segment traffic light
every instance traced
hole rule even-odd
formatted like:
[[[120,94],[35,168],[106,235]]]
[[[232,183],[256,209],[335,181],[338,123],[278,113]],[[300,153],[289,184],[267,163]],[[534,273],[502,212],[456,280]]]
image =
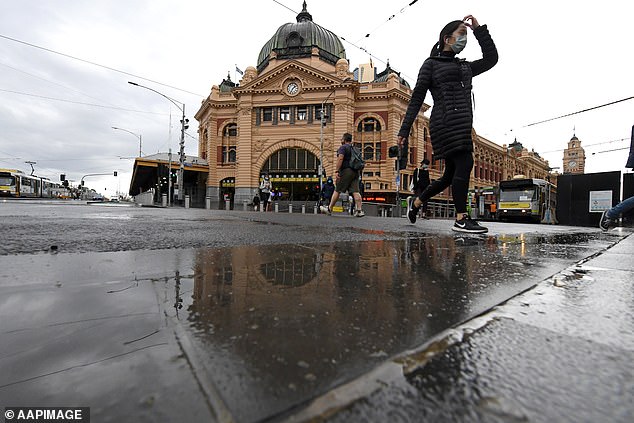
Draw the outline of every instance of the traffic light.
[[[183,122],[182,118],[180,121],[183,126],[183,127],[185,130],[189,128],[188,121],[189,123],[189,119],[185,118]]]
[[[62,181],[62,182],[66,180],[66,175],[64,174],[60,174],[60,181]]]
[[[405,170],[407,167],[408,160],[408,156],[407,152],[404,152],[400,158],[398,160],[398,169],[403,170]]]
[[[84,181],[82,178],[81,183],[82,188],[84,185]]]
[[[62,183],[62,185],[66,188],[70,187],[69,186],[69,183],[67,179],[66,181],[65,178]]]
[[[114,175],[116,178],[117,174],[117,171],[114,171]]]
[[[403,170],[407,168],[408,157],[409,149],[409,144],[407,138],[400,147],[399,145],[398,158],[398,169]]]

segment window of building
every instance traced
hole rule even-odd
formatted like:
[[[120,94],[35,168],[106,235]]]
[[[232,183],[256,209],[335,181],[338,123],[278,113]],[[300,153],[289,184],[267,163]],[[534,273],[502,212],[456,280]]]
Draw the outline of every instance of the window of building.
[[[308,115],[307,106],[298,106],[297,109],[297,120],[300,121],[304,121],[308,119]]]
[[[322,109],[321,105],[316,105],[314,108],[314,118],[317,122],[321,120],[321,109]],[[331,121],[330,112],[329,114],[330,109],[330,105],[325,105],[324,108],[324,115],[326,123]]]
[[[377,119],[368,117],[359,122],[357,129],[357,141],[361,146],[364,160],[369,161],[379,161],[382,159],[381,154],[381,124]]]
[[[230,123],[223,129],[222,144],[222,163],[235,163],[237,158],[237,146],[237,123]]]
[[[280,108],[279,117],[280,121],[290,121],[290,107],[282,107]]]
[[[271,107],[267,107],[262,109],[263,116],[262,120],[266,122],[271,122],[273,119],[273,110]]]

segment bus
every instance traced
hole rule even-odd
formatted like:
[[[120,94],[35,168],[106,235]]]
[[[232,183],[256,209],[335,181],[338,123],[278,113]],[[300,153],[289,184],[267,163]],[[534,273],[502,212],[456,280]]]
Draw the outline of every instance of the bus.
[[[11,169],[0,169],[0,196],[13,197],[55,198],[69,197],[68,190],[63,185],[53,182],[46,178],[36,176],[28,175],[19,170]]]
[[[497,209],[497,216],[498,220],[528,220],[539,223],[543,220],[549,220],[556,207],[556,187],[551,183],[545,180],[533,178],[531,179],[513,179],[500,182]]]

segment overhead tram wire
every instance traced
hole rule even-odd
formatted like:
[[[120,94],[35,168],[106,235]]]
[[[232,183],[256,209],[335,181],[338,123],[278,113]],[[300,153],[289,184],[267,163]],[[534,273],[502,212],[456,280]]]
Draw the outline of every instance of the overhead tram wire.
[[[629,100],[634,99],[634,95],[629,97],[607,103],[589,108],[570,113],[548,119],[528,124],[521,127],[524,128],[534,126],[552,121],[571,116],[593,110],[612,105]]]
[[[206,98],[207,96],[170,85],[124,71],[94,62],[50,49],[33,44],[0,34],[0,38],[8,40],[35,48],[75,60],[96,66],[119,73],[134,77],[166,87],[183,92],[200,97]]]
[[[0,89],[0,91],[10,93],[43,99],[63,102],[88,106],[95,107],[105,108],[124,111],[130,112],[150,114],[161,115],[166,115],[166,113],[162,113],[145,111],[124,108],[113,106],[102,105],[98,104],[88,103],[50,97],[16,91],[10,90]]]
[[[274,2],[283,7],[287,9],[295,14],[297,14],[299,13],[289,7],[278,1],[277,0],[273,0]]]
[[[617,151],[626,150],[630,149],[629,145],[628,147],[618,148],[619,149],[605,150],[597,152],[593,152],[592,155],[605,153]]]
[[[620,138],[622,139],[618,139],[607,141],[606,141],[590,144],[585,145],[584,148],[592,147],[594,146],[608,144],[625,141],[629,141],[631,139],[629,138]],[[546,154],[560,152],[567,150],[564,148],[562,149],[550,150],[548,151],[542,152],[539,154]]]
[[[74,92],[82,95],[93,100],[102,101],[102,99],[94,97],[88,94],[70,87],[42,77],[25,71],[11,66],[4,63],[0,62],[0,66],[6,67],[12,70],[26,75],[36,79],[44,81],[48,83],[62,88],[68,91]],[[115,105],[107,103],[111,106]]]
[[[392,20],[392,19],[396,18],[397,14],[401,14],[405,13],[407,8],[411,7],[414,4],[418,2],[418,0],[413,0],[407,5],[403,7],[396,13],[391,15],[388,19],[383,22],[382,23],[355,42],[356,43],[360,42],[363,38],[369,38],[371,35],[373,33],[381,27]]]

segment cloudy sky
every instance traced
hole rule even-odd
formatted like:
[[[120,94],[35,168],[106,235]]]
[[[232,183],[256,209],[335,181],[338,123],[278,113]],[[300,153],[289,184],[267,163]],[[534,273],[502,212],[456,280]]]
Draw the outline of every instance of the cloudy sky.
[[[189,0],[24,0],[0,2],[0,167],[31,170],[26,161],[35,161],[36,174],[58,180],[60,172],[78,182],[85,174],[118,172],[119,176],[86,177],[87,185],[107,195],[128,191],[134,156],[138,156],[139,138],[113,126],[141,135],[143,155],[178,149],[180,111],[166,99],[150,91],[127,84],[131,80],[152,88],[183,104],[191,125],[188,133],[197,138],[197,123],[193,116],[210,90],[237,67],[255,66],[260,49],[281,24],[294,21],[302,6],[299,0],[253,0],[231,1]],[[623,170],[634,118],[634,99],[538,125],[534,123],[634,96],[631,18],[634,14],[634,1],[536,0],[529,2],[502,0],[454,0],[450,2],[422,0],[368,1],[308,0],[308,9],[314,21],[343,38],[351,70],[370,59],[382,70],[387,60],[413,85],[419,69],[445,23],[472,14],[489,28],[501,56],[497,66],[474,80],[476,132],[494,142],[507,145],[515,139],[544,156],[554,168],[561,165],[563,150],[575,132],[587,153],[587,172]],[[476,41],[471,36],[462,57],[475,60],[481,54]],[[197,155],[197,140],[187,136],[186,154]]]

